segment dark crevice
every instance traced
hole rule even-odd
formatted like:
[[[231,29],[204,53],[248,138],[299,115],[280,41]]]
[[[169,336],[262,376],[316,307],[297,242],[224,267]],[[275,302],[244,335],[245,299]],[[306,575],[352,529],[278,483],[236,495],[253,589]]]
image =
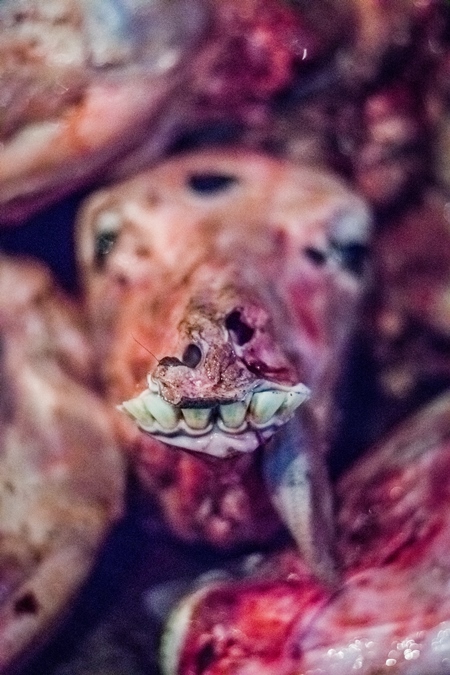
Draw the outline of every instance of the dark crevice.
[[[190,368],[194,368],[198,366],[201,362],[202,354],[201,349],[195,344],[191,342],[185,349],[182,356],[182,361],[184,365]]]
[[[25,594],[16,600],[14,607],[14,611],[18,614],[36,614],[39,609],[39,604],[34,594],[30,591]]]
[[[206,174],[192,174],[188,179],[188,185],[190,189],[196,193],[206,196],[214,195],[220,192],[226,191],[238,182],[237,178],[233,176],[224,174],[204,173]]]
[[[241,346],[249,342],[252,338],[254,334],[254,329],[242,320],[240,311],[235,310],[228,315],[225,320],[225,325],[227,330],[232,333],[235,340],[238,345]]]

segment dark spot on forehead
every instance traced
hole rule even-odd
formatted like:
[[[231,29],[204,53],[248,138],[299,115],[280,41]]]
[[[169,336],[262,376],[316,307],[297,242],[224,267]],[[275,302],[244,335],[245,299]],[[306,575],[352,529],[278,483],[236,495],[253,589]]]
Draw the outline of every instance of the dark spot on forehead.
[[[155,207],[161,202],[161,198],[160,196],[155,189],[149,189],[146,195],[146,199],[147,205],[151,207]]]
[[[220,192],[225,191],[238,183],[237,177],[228,174],[210,173],[196,173],[189,176],[187,180],[188,187],[193,191],[204,196],[214,195]]]

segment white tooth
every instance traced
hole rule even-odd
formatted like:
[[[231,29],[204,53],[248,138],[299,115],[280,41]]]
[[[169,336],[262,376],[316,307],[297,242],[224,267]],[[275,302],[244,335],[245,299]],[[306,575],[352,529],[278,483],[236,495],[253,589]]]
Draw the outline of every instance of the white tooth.
[[[147,409],[144,402],[144,398],[140,396],[133,399],[123,402],[121,406],[118,406],[119,409],[126,412],[137,421],[141,424],[147,425],[151,425],[154,421],[154,417]]]
[[[205,429],[208,425],[210,417],[211,409],[209,408],[182,408],[181,411],[185,420],[189,427],[193,429],[200,430]]]
[[[169,403],[156,394],[149,393],[144,399],[145,407],[154,417],[159,424],[164,428],[170,430],[176,427],[178,420],[177,410]]]
[[[287,392],[285,402],[279,412],[284,416],[282,417],[290,415],[309,397],[310,393],[309,389],[305,386],[303,387],[297,387],[297,391],[294,390]]]
[[[157,393],[159,393],[159,388],[157,383],[153,381],[152,376],[148,374],[147,378],[148,390],[149,388],[150,392]]]
[[[250,405],[250,411],[256,423],[263,424],[269,421],[284,402],[286,398],[286,392],[275,390],[268,390],[254,393]]]
[[[225,425],[230,428],[237,428],[241,426],[244,421],[246,414],[248,406],[248,402],[239,402],[234,403],[221,405],[219,409],[220,411],[220,415]]]

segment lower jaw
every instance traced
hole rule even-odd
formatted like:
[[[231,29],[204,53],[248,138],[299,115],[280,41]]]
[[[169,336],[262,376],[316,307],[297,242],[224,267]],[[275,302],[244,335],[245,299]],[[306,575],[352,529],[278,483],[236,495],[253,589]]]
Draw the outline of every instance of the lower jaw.
[[[277,514],[273,508],[262,477],[261,468],[263,445],[253,453],[238,453],[222,458],[189,450],[182,450],[142,433],[140,448],[135,458],[135,469],[142,484],[157,501],[164,519],[171,532],[186,543],[208,545],[218,550],[229,551],[241,550],[242,547],[268,545],[281,535],[284,530]]]

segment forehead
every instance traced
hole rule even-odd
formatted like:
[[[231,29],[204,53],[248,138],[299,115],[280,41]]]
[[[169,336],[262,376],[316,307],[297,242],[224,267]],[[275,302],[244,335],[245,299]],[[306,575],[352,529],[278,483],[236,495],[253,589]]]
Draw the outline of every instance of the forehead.
[[[281,231],[293,239],[320,240],[337,221],[356,230],[360,237],[364,237],[367,220],[363,204],[343,183],[323,170],[310,167],[294,165],[252,152],[230,151],[201,152],[172,158],[159,166],[113,188],[104,191],[89,202],[85,211],[84,228],[97,229],[114,220],[110,215],[115,213],[117,222],[154,246],[163,248],[176,247],[180,241],[196,241],[195,235],[205,238],[222,238],[228,234],[250,245],[256,235],[262,238],[264,233]]]

